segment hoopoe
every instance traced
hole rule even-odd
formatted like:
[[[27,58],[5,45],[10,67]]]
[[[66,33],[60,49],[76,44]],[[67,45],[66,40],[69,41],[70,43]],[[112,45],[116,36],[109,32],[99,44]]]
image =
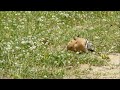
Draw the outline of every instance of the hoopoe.
[[[67,50],[70,50],[76,52],[86,52],[90,51],[93,52],[94,51],[93,44],[86,39],[77,37],[74,38],[74,39],[69,42],[68,41]]]

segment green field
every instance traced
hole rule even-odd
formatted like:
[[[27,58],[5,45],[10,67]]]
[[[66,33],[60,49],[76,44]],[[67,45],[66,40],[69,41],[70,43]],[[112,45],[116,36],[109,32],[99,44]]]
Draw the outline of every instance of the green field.
[[[36,79],[45,78],[61,78],[70,77],[71,73],[77,78],[82,78],[81,75],[83,74],[87,74],[87,72],[86,71],[82,72],[78,71],[79,66],[82,64],[88,64],[92,66],[101,66],[105,65],[106,61],[107,61],[106,58],[100,58],[98,54],[96,54],[100,52],[108,54],[111,53],[120,53],[120,12],[118,11],[63,11],[19,11],[15,12],[11,11],[1,11],[0,14],[0,78],[32,78],[30,79],[38,78]],[[80,34],[80,37],[86,38],[91,41],[92,41],[96,50],[96,53],[90,53],[92,52],[87,53],[79,54],[70,51],[66,51],[66,46],[69,40],[76,36]]]

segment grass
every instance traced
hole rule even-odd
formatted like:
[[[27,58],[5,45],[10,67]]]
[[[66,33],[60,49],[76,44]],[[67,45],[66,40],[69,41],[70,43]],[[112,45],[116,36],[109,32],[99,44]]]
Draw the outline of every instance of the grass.
[[[115,53],[120,53],[120,12],[118,11],[83,11],[31,11],[20,11],[16,12],[12,11],[1,11],[0,14],[0,69],[0,78],[64,78],[64,76],[68,75],[67,72],[73,71],[73,69],[67,70],[68,67],[71,66],[75,69],[81,64],[87,64],[99,66],[104,65],[104,63],[105,59],[103,59],[99,58],[92,53],[77,54],[73,52],[69,51],[66,51],[66,46],[69,40],[77,35],[79,35],[84,38],[86,38],[91,41],[93,42],[94,46],[95,46],[96,52]],[[72,74],[76,74],[76,72]]]

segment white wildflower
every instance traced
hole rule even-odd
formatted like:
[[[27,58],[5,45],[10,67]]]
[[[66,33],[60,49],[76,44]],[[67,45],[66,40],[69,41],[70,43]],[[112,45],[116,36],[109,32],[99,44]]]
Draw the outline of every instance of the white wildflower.
[[[105,19],[103,19],[103,21],[108,21]]]
[[[95,28],[91,27],[89,29],[91,30]]]
[[[66,55],[71,56],[69,53]]]
[[[69,64],[72,62],[68,61]]]
[[[99,37],[97,36],[93,37],[96,39],[99,39]]]
[[[18,50],[21,48],[17,46],[15,48]]]
[[[25,50],[22,51],[25,52]]]
[[[19,54],[18,57],[24,56],[23,55],[23,54]]]
[[[15,59],[16,59],[20,58],[16,56]]]
[[[34,46],[30,47],[30,50],[34,50],[36,48],[35,44]]]
[[[79,62],[76,63],[79,64]]]
[[[76,52],[76,54],[79,54],[79,52]]]
[[[47,78],[47,75],[44,75],[44,78]]]
[[[22,41],[21,44],[25,44],[26,42],[27,41]]]

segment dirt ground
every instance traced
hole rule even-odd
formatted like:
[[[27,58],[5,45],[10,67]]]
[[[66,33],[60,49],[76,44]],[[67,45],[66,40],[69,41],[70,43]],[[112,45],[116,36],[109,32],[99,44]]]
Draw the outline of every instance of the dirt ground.
[[[75,74],[73,76],[73,73],[75,73],[76,72],[70,72],[71,73],[68,73],[72,75],[70,77],[66,77],[66,76],[63,78],[69,78],[76,79],[74,78],[89,79],[120,79],[120,53],[115,53],[107,55],[109,56],[110,60],[106,66],[91,66],[87,64],[80,65],[79,69],[76,71],[77,72],[75,77]]]

